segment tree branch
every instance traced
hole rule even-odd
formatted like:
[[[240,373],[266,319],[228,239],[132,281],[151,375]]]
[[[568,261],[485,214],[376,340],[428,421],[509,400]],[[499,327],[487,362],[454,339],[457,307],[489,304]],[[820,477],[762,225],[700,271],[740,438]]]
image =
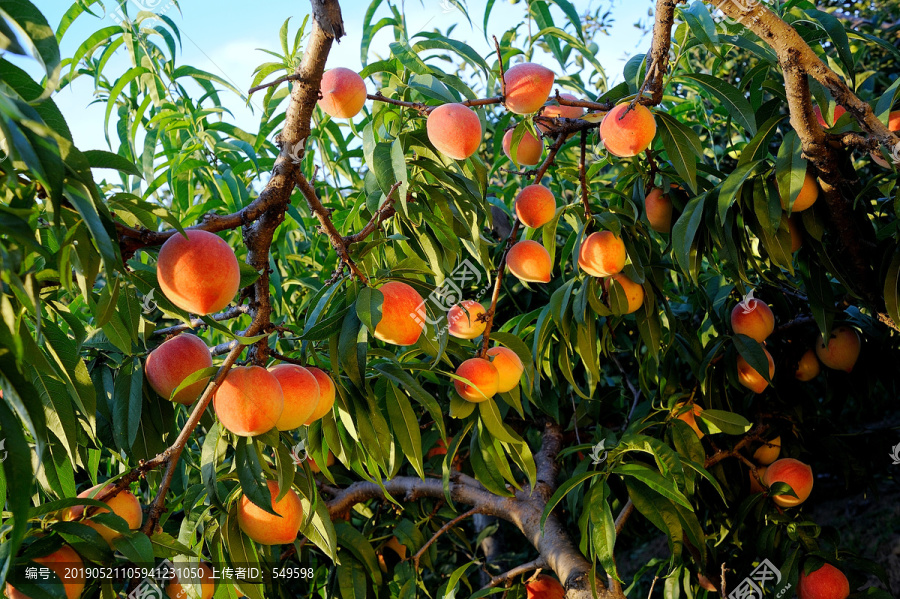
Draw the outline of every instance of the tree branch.
[[[507,583],[519,576],[536,570],[540,570],[548,567],[547,561],[539,557],[532,561],[515,567],[504,573],[492,577],[490,581],[484,588],[493,588]]]
[[[412,558],[415,570],[419,570],[419,563],[422,556],[432,544],[436,542],[439,537],[458,524],[463,520],[475,514],[480,513],[481,507],[477,506],[464,513],[459,515],[446,523],[420,548]]]
[[[655,12],[655,20],[653,29],[651,47],[647,55],[647,68],[644,82],[634,102],[639,102],[645,105],[659,105],[662,101],[665,76],[668,69],[669,55],[674,17],[676,5],[682,0],[657,0]],[[649,98],[643,96],[644,90],[648,90],[652,93]]]
[[[187,330],[191,330],[195,328],[208,326],[206,322],[199,318],[195,318],[186,323],[182,323],[168,327],[157,329],[153,331],[153,335],[158,336],[160,335],[165,336],[180,332]],[[212,319],[219,322],[232,319],[237,318],[250,312],[249,306],[242,304],[238,304],[221,313],[210,316]]]
[[[363,240],[379,228],[380,224],[385,220],[393,215],[396,211],[393,206],[395,201],[394,195],[398,189],[402,184],[402,182],[396,182],[389,191],[388,195],[373,215],[369,222],[358,233],[343,237],[342,241],[345,247]]]

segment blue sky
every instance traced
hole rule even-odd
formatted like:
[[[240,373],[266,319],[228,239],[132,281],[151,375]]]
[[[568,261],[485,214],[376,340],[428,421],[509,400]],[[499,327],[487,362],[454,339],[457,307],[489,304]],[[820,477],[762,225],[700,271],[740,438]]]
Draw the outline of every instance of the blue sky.
[[[181,0],[181,13],[169,4],[170,0],[129,0],[141,3],[171,17],[181,30],[182,46],[178,63],[191,65],[223,76],[245,92],[251,85],[253,68],[270,59],[256,48],[278,49],[278,31],[285,19],[292,17],[291,32],[295,31],[310,8],[306,0],[267,0],[260,2]],[[597,36],[594,41],[600,46],[597,57],[606,70],[611,83],[621,79],[621,72],[627,57],[646,51],[650,39],[633,25],[640,19],[646,20],[651,0],[573,0],[579,14],[601,7],[610,7],[615,23],[610,36]],[[482,26],[485,0],[468,0],[472,27],[456,9],[449,10],[447,0],[406,0],[405,6],[411,34],[440,27],[443,31],[451,22],[459,23],[451,36],[464,41],[484,55],[491,51]],[[107,148],[102,129],[104,109],[102,104],[91,105],[92,83],[82,77],[72,85],[55,95],[54,99],[66,117],[78,147],[85,150]],[[360,68],[360,47],[363,19],[370,0],[343,0],[341,4],[347,35],[332,49],[327,67],[344,66],[356,70]],[[512,4],[510,0],[496,0],[488,24],[488,35],[500,35],[512,25],[523,21],[526,0]],[[90,33],[114,23],[110,16],[99,19],[86,14],[79,17],[62,39],[62,56],[71,56],[77,47]],[[233,113],[236,124],[253,131],[259,119],[233,95],[225,103]],[[37,4],[55,29],[72,0],[38,0]],[[392,34],[385,28],[374,38],[369,59],[386,55]],[[553,13],[557,23],[564,23],[563,15],[554,6]],[[377,13],[380,17],[388,14],[385,0]],[[115,6],[113,0],[107,0],[108,6]],[[120,67],[126,68],[123,57]]]

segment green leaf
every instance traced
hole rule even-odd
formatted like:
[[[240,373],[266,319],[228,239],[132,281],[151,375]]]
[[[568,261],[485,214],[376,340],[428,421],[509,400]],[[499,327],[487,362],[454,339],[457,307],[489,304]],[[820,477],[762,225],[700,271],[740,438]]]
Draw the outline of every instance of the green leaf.
[[[726,411],[713,409],[702,410],[699,417],[710,425],[711,433],[716,433],[711,427],[714,427],[720,431],[732,435],[740,435],[749,431],[752,425],[748,420],[741,415]]]
[[[795,131],[791,130],[785,134],[783,142],[779,148],[776,160],[776,177],[780,198],[789,198],[785,203],[789,214],[794,202],[801,191],[805,178],[807,166],[802,154],[802,144]]]
[[[600,471],[589,471],[578,475],[564,482],[554,493],[548,501],[542,513],[541,520],[541,529],[543,530],[544,525],[548,516],[559,502],[569,493],[589,479],[602,474]]]
[[[128,560],[135,564],[150,564],[154,563],[154,555],[153,546],[150,539],[143,533],[136,531],[131,531],[117,538],[112,542],[115,549],[123,553]]]
[[[700,73],[681,74],[676,79],[694,81],[718,99],[726,110],[727,114],[735,119],[752,136],[756,134],[756,125],[754,112],[749,102],[739,90],[729,83],[718,77]]]
[[[677,262],[685,273],[690,271],[690,262],[694,241],[704,215],[704,204],[708,194],[704,193],[690,200],[681,215],[673,226],[672,243]]]
[[[687,499],[675,486],[673,481],[663,476],[659,473],[645,466],[638,464],[627,463],[616,466],[612,471],[613,473],[638,479],[659,494],[675,503],[684,506],[685,508],[692,509],[690,504]]]
[[[725,222],[726,214],[728,210],[735,201],[740,190],[746,181],[752,176],[758,173],[766,165],[762,159],[738,166],[722,183],[718,198],[718,214],[720,222]]]
[[[765,350],[759,342],[743,334],[735,334],[733,339],[736,349],[749,365],[768,381],[771,382],[769,375],[769,365]]]
[[[272,504],[272,498],[258,456],[254,441],[245,437],[239,437],[235,445],[235,467],[243,494],[249,500],[258,507],[271,514],[278,515],[274,510]]]
[[[117,154],[111,152],[100,150],[90,150],[82,152],[90,164],[91,168],[113,169],[136,177],[143,178],[141,170],[131,161]]]
[[[593,487],[590,497],[590,519],[593,526],[593,533],[591,538],[595,552],[599,555],[601,565],[607,573],[621,581],[619,576],[614,557],[614,549],[616,538],[616,532],[615,523],[608,499],[612,494],[607,483],[604,482]]]
[[[382,307],[384,300],[383,294],[380,290],[369,287],[364,287],[358,294],[356,302],[356,313],[359,319],[370,331],[374,331],[382,317]]]
[[[402,450],[421,478],[424,480],[423,457],[421,434],[418,419],[406,395],[397,388],[391,381],[388,386],[390,391],[385,398],[391,428]]]
[[[694,131],[671,116],[663,112],[656,112],[655,115],[658,126],[658,132],[670,161],[678,174],[688,185],[693,193],[697,193],[697,160],[702,154],[702,145],[698,136]]]
[[[884,294],[886,309],[888,314],[895,323],[900,323],[900,252],[895,252],[888,267],[883,290]]]

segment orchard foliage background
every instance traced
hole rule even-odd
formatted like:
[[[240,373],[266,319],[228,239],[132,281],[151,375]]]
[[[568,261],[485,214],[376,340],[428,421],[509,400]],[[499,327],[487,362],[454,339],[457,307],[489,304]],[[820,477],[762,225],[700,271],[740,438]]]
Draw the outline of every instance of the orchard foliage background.
[[[312,578],[239,587],[248,597],[408,597],[519,596],[536,567],[555,572],[573,597],[599,596],[703,596],[729,592],[764,558],[776,565],[793,595],[799,574],[828,560],[848,575],[852,592],[885,572],[841,541],[846,532],[807,519],[808,507],[841,490],[897,493],[888,453],[896,439],[900,259],[895,170],[874,164],[870,149],[891,162],[896,137],[872,124],[839,86],[794,71],[815,66],[801,53],[791,65],[760,28],[779,26],[767,17],[734,20],[704,2],[658,3],[651,54],[631,57],[619,78],[605,73],[594,55],[608,25],[604,8],[586,10],[565,0],[521,2],[523,21],[509,28],[460,1],[451,4],[498,39],[498,54],[481,55],[466,44],[467,31],[409,32],[402,5],[376,0],[367,9],[361,55],[368,92],[399,102],[371,101],[353,121],[331,119],[312,105],[332,37],[342,34],[337,3],[317,1],[310,16],[272,25],[272,55],[245,89],[179,61],[180,32],[170,16],[86,0],[73,4],[59,24],[50,24],[29,0],[0,0],[0,129],[5,140],[1,162],[0,436],[3,440],[0,581],[66,542],[93,565],[152,564],[166,558],[228,564],[312,566]],[[467,259],[479,276],[461,294],[489,306],[513,219],[513,199],[534,174],[510,162],[501,149],[503,131],[515,126],[514,143],[536,123],[492,103],[477,108],[485,134],[476,156],[459,163],[436,153],[425,132],[425,106],[500,96],[502,68],[534,58],[556,71],[556,88],[605,109],[640,93],[654,111],[658,132],[647,153],[623,160],[605,153],[594,122],[554,122],[538,178],[554,192],[558,208],[551,224],[515,233],[543,243],[554,261],[550,283],[525,285],[508,274],[502,278],[490,339],[515,351],[527,368],[520,387],[476,406],[455,395],[452,374],[481,344],[450,337],[439,320],[446,308],[429,301],[429,328],[411,348],[386,345],[369,334],[381,317],[381,283],[402,279],[428,298]],[[157,396],[144,381],[143,361],[167,336],[191,326],[214,351],[216,363],[294,361],[322,367],[334,378],[339,394],[332,414],[301,430],[241,439],[220,428],[211,409],[195,412]],[[885,124],[898,94],[897,6],[797,1],[768,5]],[[239,306],[216,318],[193,319],[167,301],[156,283],[156,253],[171,230],[196,225],[220,233],[243,261]],[[304,506],[304,525],[294,546],[257,547],[236,527],[235,504],[241,494],[266,504],[266,478],[293,484]],[[61,518],[78,492],[115,477],[146,505],[145,526],[108,547],[90,527]],[[810,463],[817,478],[809,502],[782,510],[764,494],[749,492],[748,463],[756,443],[778,435],[785,455]],[[576,268],[583,237],[600,229],[622,234],[630,260],[624,272],[645,289],[641,309],[624,316],[622,298]],[[770,388],[756,395],[738,383],[737,356],[765,371],[763,346],[731,331],[730,311],[750,289],[773,308],[777,325],[766,346],[777,364]],[[78,78],[90,79],[105,110],[106,149],[76,148],[52,96]],[[863,338],[862,356],[851,373],[827,370],[809,383],[793,378],[799,356],[839,324],[854,326]],[[821,199],[802,214],[803,246],[795,253],[779,193],[796,197],[809,161],[820,170]],[[301,75],[259,92],[259,127],[249,132],[233,125],[221,99],[296,71]],[[644,195],[653,186],[670,191],[676,219],[670,235],[653,232],[644,215]],[[617,569],[615,555],[661,534],[668,540],[668,558]],[[60,56],[58,45],[76,19],[97,24],[71,57]],[[828,116],[839,99],[850,111],[825,133],[810,118],[810,95]],[[702,440],[676,414],[685,401],[702,405]],[[35,580],[20,587],[34,597],[65,597],[58,585]],[[83,596],[115,597],[125,584],[93,580]],[[301,439],[322,473],[293,462],[291,452]],[[373,58],[371,39],[389,31],[391,55]],[[19,67],[23,56],[46,71],[39,82]],[[580,133],[565,141],[566,127],[588,131],[583,159]],[[215,597],[235,597],[235,585],[218,584]],[[129,16],[123,27],[104,17],[118,9]],[[722,6],[724,12],[760,9],[747,2]],[[125,70],[109,67],[113,54],[129,57]],[[91,516],[116,529],[124,522],[103,514]],[[871,587],[856,596],[889,597]],[[428,456],[442,439],[449,451]]]

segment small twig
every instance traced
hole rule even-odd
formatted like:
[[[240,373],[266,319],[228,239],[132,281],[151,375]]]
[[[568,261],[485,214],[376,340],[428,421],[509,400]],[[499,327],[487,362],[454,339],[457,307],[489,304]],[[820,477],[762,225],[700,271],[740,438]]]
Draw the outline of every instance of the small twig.
[[[381,223],[395,213],[393,206],[395,201],[394,195],[403,182],[397,181],[391,188],[387,196],[368,222],[361,231],[355,234],[343,237],[343,242],[345,246],[361,241],[377,230]]]
[[[375,94],[367,94],[367,99],[385,103],[401,107],[409,108],[415,110],[425,117],[428,113],[436,107],[430,106],[420,102],[409,102],[386,97],[380,91]]]
[[[589,101],[585,100],[571,99],[564,98],[559,94],[559,90],[556,90],[555,101],[562,106],[566,106],[586,108],[590,110],[607,111],[611,110],[616,105],[611,102],[602,103]]]
[[[496,37],[492,35],[495,46],[499,66],[501,86],[501,103],[505,104],[507,93],[507,87],[505,79],[505,73],[500,45]]]
[[[585,221],[591,220],[592,216],[589,200],[589,191],[587,186],[586,171],[586,148],[587,130],[582,130],[580,134],[580,149],[579,172],[581,188],[581,198],[585,213],[584,215]]]
[[[548,564],[544,558],[540,557],[530,562],[518,566],[496,576],[492,576],[490,582],[483,588],[494,588],[504,584],[510,582],[517,577],[533,571],[547,568]]]
[[[158,329],[153,332],[153,335],[162,335],[164,336],[195,328],[208,326],[206,322],[199,318],[194,318],[189,322]],[[233,319],[250,312],[249,306],[245,305],[238,305],[218,314],[212,315],[211,318],[216,321],[221,321]]]
[[[276,86],[288,81],[296,81],[304,79],[299,74],[295,73],[294,74],[286,75],[278,78],[270,82],[259,85],[254,87],[249,90],[249,96],[256,92],[270,87]]]
[[[634,387],[634,386],[628,378],[624,368],[616,356],[611,353],[610,356],[614,363],[616,365],[622,376],[623,380],[633,397],[633,402],[625,423],[623,426],[623,430],[627,427],[640,400],[641,394],[641,390]]]
[[[482,506],[477,506],[447,522],[420,548],[412,558],[415,570],[418,571],[420,559],[431,545],[436,542],[439,537],[465,519],[482,511]]]
[[[657,581],[660,577],[655,575],[650,588],[650,592],[648,594],[648,599],[652,597],[653,590]]]
[[[271,358],[279,361],[300,366],[306,366],[307,362],[303,360],[292,358],[276,352],[270,350],[269,355]]]
[[[615,529],[618,536],[622,531],[628,519],[634,511],[634,505],[630,498],[629,498],[617,517],[615,521]]]
[[[729,457],[739,457],[745,459],[740,452],[744,447],[753,442],[762,438],[763,434],[768,430],[769,425],[765,424],[759,424],[746,435],[730,450],[717,450],[713,455],[708,457],[705,461],[704,466],[707,469],[725,459]]]

